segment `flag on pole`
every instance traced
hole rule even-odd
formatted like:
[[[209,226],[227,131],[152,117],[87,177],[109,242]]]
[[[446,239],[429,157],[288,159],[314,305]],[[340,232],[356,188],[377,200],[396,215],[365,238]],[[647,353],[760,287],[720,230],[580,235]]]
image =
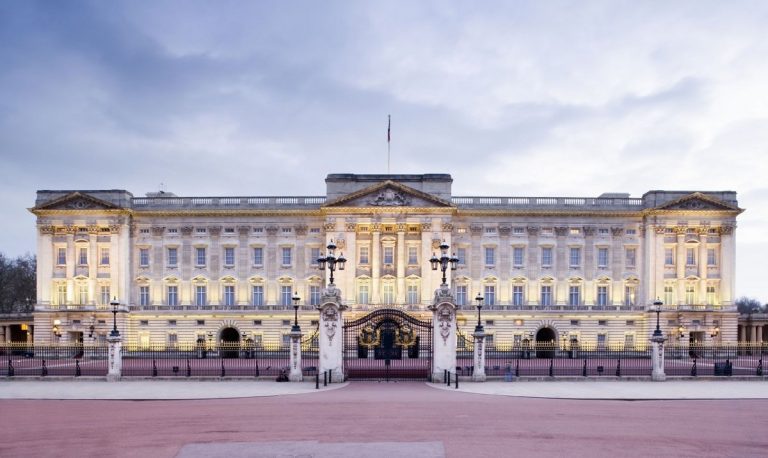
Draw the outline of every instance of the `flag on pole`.
[[[390,134],[391,128],[391,115],[388,115],[388,123],[387,138],[387,142],[390,143],[390,138],[391,138]]]

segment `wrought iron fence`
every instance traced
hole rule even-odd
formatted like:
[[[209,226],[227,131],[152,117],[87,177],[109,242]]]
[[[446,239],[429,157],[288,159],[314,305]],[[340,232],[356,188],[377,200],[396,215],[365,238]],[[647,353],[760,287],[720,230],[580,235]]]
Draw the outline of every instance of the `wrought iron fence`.
[[[22,343],[9,343],[0,345],[0,356],[2,360],[0,367],[0,375],[9,377],[18,376],[106,376],[108,367],[108,346],[78,345],[37,345]]]

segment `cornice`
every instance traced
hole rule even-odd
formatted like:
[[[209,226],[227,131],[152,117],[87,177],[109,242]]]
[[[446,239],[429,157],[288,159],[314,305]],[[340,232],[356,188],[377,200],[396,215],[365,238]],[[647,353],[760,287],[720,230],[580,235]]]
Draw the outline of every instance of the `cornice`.
[[[67,215],[71,216],[88,215],[101,215],[105,214],[114,215],[129,215],[133,213],[132,210],[123,208],[117,209],[71,209],[73,210],[57,209],[52,210],[44,209],[27,208],[29,211],[37,216]]]
[[[406,207],[325,207],[321,209],[322,214],[333,215],[337,215],[342,214],[346,215],[359,214],[397,214],[408,213],[452,215],[456,213],[455,207]]]
[[[324,214],[318,209],[311,210],[303,209],[288,210],[270,209],[259,210],[249,209],[238,210],[234,209],[218,210],[205,210],[183,209],[185,210],[170,211],[166,210],[158,211],[138,211],[134,210],[132,213],[134,217],[167,217],[190,216],[321,216]]]

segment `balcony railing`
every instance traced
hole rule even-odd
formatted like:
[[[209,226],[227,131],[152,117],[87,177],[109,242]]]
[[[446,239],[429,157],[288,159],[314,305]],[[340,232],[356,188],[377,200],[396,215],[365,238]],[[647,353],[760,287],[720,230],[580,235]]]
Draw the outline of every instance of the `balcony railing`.
[[[459,207],[480,208],[517,208],[540,209],[562,209],[585,208],[597,210],[637,210],[642,208],[644,201],[640,198],[600,198],[578,197],[470,197],[459,196],[451,198],[451,202]]]
[[[209,209],[213,208],[222,209],[230,208],[235,209],[280,208],[288,207],[293,208],[316,208],[325,203],[326,199],[324,196],[267,196],[265,197],[140,197],[132,199],[132,207],[136,209]]]

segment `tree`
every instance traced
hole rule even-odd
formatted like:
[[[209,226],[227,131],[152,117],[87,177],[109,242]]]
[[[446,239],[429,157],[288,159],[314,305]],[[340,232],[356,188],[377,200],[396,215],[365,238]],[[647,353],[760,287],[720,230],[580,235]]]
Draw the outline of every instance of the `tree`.
[[[0,253],[0,313],[7,313],[22,310],[28,311],[29,304],[35,301],[36,295],[36,258],[29,254],[13,259],[11,259]]]
[[[736,306],[739,313],[744,314],[751,313],[757,311],[763,311],[764,309],[763,305],[761,304],[759,300],[742,296],[735,301]]]

